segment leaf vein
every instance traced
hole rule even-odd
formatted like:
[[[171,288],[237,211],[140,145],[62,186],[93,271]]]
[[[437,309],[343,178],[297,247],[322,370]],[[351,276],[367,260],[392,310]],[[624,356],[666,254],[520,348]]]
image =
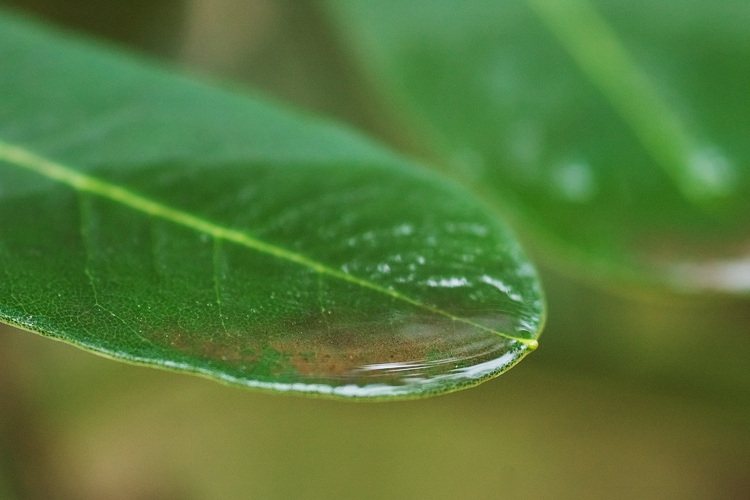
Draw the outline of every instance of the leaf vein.
[[[228,334],[228,331],[225,323],[221,293],[221,260],[222,240],[217,237],[213,237],[213,280],[219,317],[224,332]]]
[[[154,345],[154,342],[141,335],[133,326],[115,313],[101,304],[96,283],[96,278],[93,266],[95,258],[93,234],[93,221],[91,204],[91,200],[86,196],[86,192],[77,190],[78,198],[80,230],[84,248],[85,248],[86,260],[84,267],[84,273],[87,277],[93,292],[94,300],[94,307],[96,307],[118,320],[137,337],[149,344]]]
[[[697,202],[720,193],[706,181],[704,174],[690,166],[699,149],[678,116],[660,96],[656,86],[640,68],[612,28],[588,0],[525,0],[530,8],[552,33],[582,71],[600,91],[634,134],[651,157],[670,177],[687,199]]]
[[[329,276],[393,298],[430,312],[520,343],[530,350],[536,349],[537,341],[533,339],[525,339],[492,329],[465,318],[459,317],[441,309],[418,301],[399,292],[325,265],[306,256],[260,240],[244,232],[224,227],[191,214],[148,199],[136,193],[119,186],[85,174],[35,154],[19,146],[0,140],[0,159],[20,168],[32,171],[82,192],[90,193],[121,204],[139,212],[208,234],[217,239],[228,241],[311,269],[321,274]]]

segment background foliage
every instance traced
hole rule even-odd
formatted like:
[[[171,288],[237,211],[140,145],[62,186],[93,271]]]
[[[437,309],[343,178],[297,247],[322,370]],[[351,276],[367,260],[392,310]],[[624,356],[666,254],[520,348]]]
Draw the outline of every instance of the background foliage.
[[[408,497],[429,495],[436,498],[517,496],[569,498],[744,498],[750,494],[747,472],[750,468],[750,371],[750,307],[745,299],[644,295],[619,289],[609,291],[569,278],[568,274],[542,266],[550,310],[542,347],[518,368],[478,388],[432,400],[372,406],[269,396],[233,390],[204,381],[110,362],[6,327],[0,336],[0,497],[61,498],[282,498],[310,496],[314,484],[321,497]],[[403,150],[420,154],[420,145],[383,112],[384,105],[318,3],[283,1],[103,2],[99,3],[39,1],[14,3],[55,20],[102,35],[204,72],[246,82],[304,107],[346,119]]]

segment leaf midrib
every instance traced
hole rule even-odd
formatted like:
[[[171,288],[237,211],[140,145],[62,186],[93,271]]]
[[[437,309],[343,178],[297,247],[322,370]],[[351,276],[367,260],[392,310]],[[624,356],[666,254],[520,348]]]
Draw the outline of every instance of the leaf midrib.
[[[688,200],[699,203],[718,195],[727,194],[723,186],[712,187],[707,185],[706,178],[690,166],[691,159],[701,150],[695,140],[687,130],[677,114],[660,96],[656,86],[640,68],[610,25],[597,11],[590,0],[526,0],[527,5],[554,36],[584,74],[603,95],[659,167],[664,170]]]
[[[102,197],[147,215],[169,221],[201,233],[210,235],[218,240],[226,240],[253,250],[312,269],[318,273],[342,280],[405,302],[428,311],[520,343],[530,350],[535,349],[538,344],[536,340],[517,337],[490,328],[421,302],[396,291],[325,265],[303,255],[266,242],[241,231],[230,229],[188,213],[148,199],[130,190],[85,174],[38,155],[22,147],[0,140],[0,160],[17,167],[32,171],[49,179],[62,183],[80,192],[85,192]]]

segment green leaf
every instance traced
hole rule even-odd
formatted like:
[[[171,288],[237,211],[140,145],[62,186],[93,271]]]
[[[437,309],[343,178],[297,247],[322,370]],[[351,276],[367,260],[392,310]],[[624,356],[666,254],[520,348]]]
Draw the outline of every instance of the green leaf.
[[[0,320],[118,359],[206,376],[231,384],[278,391],[375,398],[430,395],[469,386],[507,370],[534,348],[545,314],[536,273],[505,226],[468,193],[338,125],[294,114],[260,98],[230,93],[47,30],[5,14],[0,16],[0,283]]]
[[[553,260],[604,280],[616,277],[632,282],[671,286],[681,290],[750,293],[750,100],[746,99],[750,80],[750,3],[740,0],[717,3],[656,1],[528,0],[379,1],[331,0],[330,7],[360,52],[360,58],[409,122],[445,161],[447,169],[510,215],[541,252]]]

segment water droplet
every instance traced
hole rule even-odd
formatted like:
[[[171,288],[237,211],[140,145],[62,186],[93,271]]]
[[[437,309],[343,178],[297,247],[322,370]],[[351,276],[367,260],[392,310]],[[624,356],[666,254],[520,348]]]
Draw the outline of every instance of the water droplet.
[[[412,226],[408,224],[402,224],[394,229],[393,232],[394,235],[399,236],[403,235],[407,236],[412,234],[414,230],[413,226]]]
[[[473,234],[480,237],[484,237],[488,234],[488,230],[487,227],[477,224],[468,224],[467,227],[468,231]]]
[[[404,277],[400,277],[396,278],[396,282],[399,283],[410,283],[414,281],[415,279],[415,275],[413,274],[409,274],[408,276]]]
[[[487,284],[491,285],[499,290],[505,294],[511,299],[518,302],[522,302],[523,300],[521,296],[513,291],[509,286],[505,284],[501,281],[490,277],[485,275],[486,276],[482,276],[481,281]]]
[[[477,224],[464,224],[448,223],[444,226],[447,233],[454,234],[470,234],[476,236],[483,237],[488,234],[488,229],[484,226]]]
[[[689,157],[687,162],[688,172],[691,177],[691,183],[695,189],[705,195],[719,196],[728,194],[735,188],[737,179],[737,173],[730,163],[727,157],[714,147],[706,147],[695,151]]]
[[[568,201],[576,203],[584,203],[589,201],[595,196],[597,188],[592,168],[587,163],[580,161],[573,161],[560,164],[552,170],[552,178],[560,194]]]
[[[433,279],[427,280],[427,284],[432,287],[454,288],[456,287],[469,286],[472,284],[465,278],[447,278],[449,279],[431,280]]]

